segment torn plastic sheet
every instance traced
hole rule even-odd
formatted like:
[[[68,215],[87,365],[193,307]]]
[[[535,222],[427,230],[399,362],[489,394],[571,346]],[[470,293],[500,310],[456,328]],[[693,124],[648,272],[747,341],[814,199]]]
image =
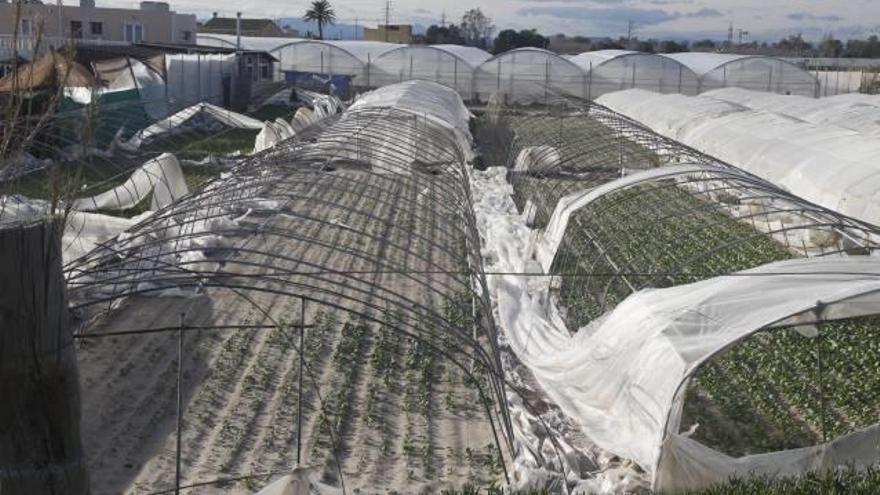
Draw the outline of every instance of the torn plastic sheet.
[[[150,160],[134,171],[130,177],[121,185],[92,197],[76,199],[72,205],[74,209],[82,211],[107,210],[125,210],[131,208],[140,203],[143,199],[152,193],[151,210],[157,210],[188,194],[188,190],[182,170],[178,161],[175,156],[169,153],[164,153],[158,157]]]
[[[518,395],[508,392],[508,405],[514,430],[515,441],[513,489],[521,490],[545,488],[563,492],[562,481],[572,488],[572,493],[628,493],[648,487],[648,482],[633,463],[619,460],[595,446],[582,444],[580,427],[572,422],[573,418],[561,416],[559,409],[551,409],[537,418],[524,405]],[[517,211],[511,196],[513,189],[506,179],[507,169],[496,167],[482,172],[473,170],[470,182],[477,225],[483,242],[482,254],[487,272],[515,272],[540,270],[536,263],[528,259],[533,231],[526,227],[525,220]],[[503,322],[501,311],[505,310],[506,299],[502,296],[510,289],[504,277],[486,274],[497,322]],[[517,364],[507,355],[501,355],[506,377],[523,389],[521,368],[525,367],[533,375],[527,363]],[[528,285],[539,294],[547,294],[546,279],[518,276],[514,281]],[[505,329],[499,336],[499,345],[502,351],[518,356]],[[558,338],[560,347],[567,343],[568,332]],[[549,437],[554,438],[559,447],[555,448]]]
[[[623,301],[614,310],[577,332],[570,332],[548,292],[548,283],[515,274],[534,271],[534,262],[529,256],[534,235],[516,214],[511,200],[506,206],[498,193],[493,200],[482,200],[478,192],[473,193],[490,291],[505,344],[528,369],[550,399],[568,416],[575,419],[590,442],[610,456],[618,456],[633,462],[628,476],[619,476],[625,465],[607,466],[598,457],[596,479],[613,480],[601,491],[630,491],[619,484],[640,480],[638,466],[654,490],[669,491],[700,488],[732,476],[748,476],[750,472],[795,474],[811,469],[832,467],[852,461],[861,466],[877,460],[875,427],[837,440],[838,444],[818,446],[733,459],[678,434],[680,403],[687,378],[704,362],[729,345],[766,328],[794,322],[793,318],[814,310],[817,299],[829,304],[827,317],[842,318],[873,314],[880,299],[880,262],[870,257],[796,259],[770,264],[742,272],[743,276],[723,276],[673,288],[641,290]],[[490,171],[498,180],[483,188],[506,192],[510,186],[500,180],[506,171]]]
[[[124,150],[132,151],[136,150],[146,141],[166,133],[173,133],[181,126],[194,117],[200,114],[209,116],[221,123],[230,127],[246,129],[259,129],[263,128],[263,123],[248,116],[231,111],[206,102],[201,102],[184,109],[168,117],[157,122],[138,132],[127,141],[116,142],[117,146]]]
[[[517,156],[515,161],[513,170],[517,172],[546,172],[558,167],[562,161],[558,149],[552,146],[541,145],[543,146],[524,147]]]
[[[106,242],[150,216],[153,212],[147,212],[132,218],[124,218],[101,214],[84,212],[72,210],[67,215],[61,242],[63,263],[68,263],[90,252],[102,243]],[[0,224],[28,221],[48,216],[52,206],[48,201],[28,198],[21,196],[1,196],[0,201]]]

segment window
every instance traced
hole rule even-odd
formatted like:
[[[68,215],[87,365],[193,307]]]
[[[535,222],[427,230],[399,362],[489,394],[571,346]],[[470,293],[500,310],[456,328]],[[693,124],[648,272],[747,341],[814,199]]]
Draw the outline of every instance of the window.
[[[262,61],[260,66],[261,78],[264,79],[268,79],[270,78],[269,69],[269,65],[266,61]]]
[[[182,37],[183,41],[191,41],[192,39],[192,32],[190,31],[186,30],[182,32]]]
[[[20,21],[20,27],[19,32],[20,36],[24,37],[28,37],[32,35],[32,19],[21,18]]]
[[[103,26],[102,22],[96,22],[92,21],[94,22],[90,22],[90,31],[92,35],[102,35],[103,33]]]
[[[125,41],[132,43],[138,43],[144,40],[144,32],[143,25],[139,23],[126,23],[125,26]]]
[[[254,65],[253,58],[249,56],[246,62],[246,73],[248,78],[254,81],[258,80],[257,79],[257,74],[254,69]]]
[[[70,34],[71,38],[76,39],[81,39],[83,36],[83,26],[81,21],[70,21]]]

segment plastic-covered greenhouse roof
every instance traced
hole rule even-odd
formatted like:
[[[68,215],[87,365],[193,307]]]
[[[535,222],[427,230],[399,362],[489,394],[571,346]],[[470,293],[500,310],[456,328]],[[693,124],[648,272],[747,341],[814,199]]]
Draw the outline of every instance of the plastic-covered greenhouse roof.
[[[768,111],[789,116],[818,125],[834,125],[870,135],[880,135],[880,96],[872,95],[862,95],[866,98],[853,98],[848,95],[842,95],[819,98],[813,98],[754,91],[738,88],[725,88],[706,92],[705,96],[750,108],[755,110]]]
[[[595,68],[596,66],[620,57],[632,55],[654,55],[628,50],[610,50],[600,50],[585,52],[567,58],[581,66],[585,70],[589,70],[591,66]]]
[[[685,52],[660,55],[677,61],[688,67],[697,74],[701,76],[726,64],[752,57],[747,55],[728,54],[701,52]]]
[[[278,48],[289,44],[309,40],[302,38],[274,37],[263,37],[241,36],[241,47],[248,50],[257,50],[270,52]],[[208,45],[214,45],[236,47],[237,39],[236,35],[216,34],[197,34],[197,40],[199,44]]]
[[[439,44],[437,45],[427,45],[422,47],[414,46],[408,46],[404,48],[423,48],[440,50],[450,54],[465,62],[473,69],[493,56],[491,54],[479,48],[459,45],[447,44]]]
[[[470,138],[469,123],[471,115],[456,91],[438,83],[427,81],[414,80],[379,88],[361,96],[348,110],[353,113],[370,109],[383,108],[393,108],[399,112],[406,112],[430,121],[454,132],[456,140],[466,155],[470,158]],[[403,135],[397,135],[397,139],[402,140]]]
[[[494,93],[504,94],[509,100],[522,102],[535,101],[542,101],[549,97],[551,90],[581,97],[586,95],[586,89],[584,73],[580,67],[561,55],[540,48],[526,47],[507,51],[495,56],[479,65],[474,72],[475,90],[481,98],[486,99]]]
[[[637,88],[666,93],[696,94],[699,85],[698,76],[689,68],[677,61],[655,54],[623,50],[600,50],[582,53],[569,59],[587,73],[588,97],[592,98],[608,92],[622,89]]]
[[[316,40],[305,40],[303,44],[318,44],[331,46],[344,51],[352,55],[365,64],[372,59],[374,59],[389,51],[404,45],[375,41],[360,41],[346,40],[338,41],[332,40],[328,41]]]
[[[372,68],[370,76],[371,86],[380,86],[415,79],[430,80],[454,88],[462,95],[471,95],[474,68],[492,56],[479,48],[454,45],[404,45],[385,52],[380,56],[372,60]]]
[[[876,225],[880,224],[880,140],[842,127],[812,124],[774,113],[757,111],[707,96],[662,95],[640,90],[628,90],[604,95],[597,102],[646,125],[653,130],[757,175],[810,201],[860,220]]]
[[[730,86],[771,92],[809,96],[815,96],[819,83],[812,74],[800,67],[782,59],[762,56],[710,53],[687,52],[683,53],[666,54],[662,56],[678,61],[688,67],[700,77],[701,91]]]

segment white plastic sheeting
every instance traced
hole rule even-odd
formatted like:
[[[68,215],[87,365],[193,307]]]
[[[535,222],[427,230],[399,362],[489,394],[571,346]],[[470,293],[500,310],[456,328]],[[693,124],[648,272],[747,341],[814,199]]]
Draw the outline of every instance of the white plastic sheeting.
[[[754,110],[767,111],[793,117],[813,124],[837,126],[869,135],[880,136],[880,95],[868,95],[864,98],[855,99],[847,96],[833,96],[821,98],[814,98],[754,91],[737,88],[728,88],[706,92],[704,96],[747,107]]]
[[[402,118],[401,113],[410,114],[417,121],[428,122],[449,130],[465,160],[469,161],[473,158],[472,139],[469,129],[471,114],[464,104],[458,93],[450,88],[434,82],[416,80],[386,86],[364,94],[352,104],[342,118],[345,119],[361,110],[376,109],[393,109],[396,113],[392,118]],[[402,169],[400,165],[385,163],[382,157],[388,155],[411,156],[414,161],[420,155],[418,151],[420,136],[418,128],[410,121],[400,126],[400,133],[383,138],[383,142],[373,142],[370,150],[359,154],[353,159],[370,161],[377,172],[409,173],[409,169]],[[382,148],[387,148],[387,153],[383,152]]]
[[[61,241],[62,255],[62,260],[65,264],[78,258],[89,252],[100,244],[111,239],[141,221],[153,212],[148,212],[132,218],[121,218],[108,215],[71,210],[67,215]],[[0,196],[0,225],[7,225],[17,222],[24,222],[48,216],[51,212],[51,205],[49,201],[32,199],[19,196]]]
[[[335,41],[307,40],[292,43],[273,49],[272,53],[279,61],[279,70],[313,73],[331,75],[348,75],[353,77],[352,85],[366,87],[376,86],[370,82],[371,77],[369,63],[388,51],[401,46],[397,44],[371,41]]]
[[[151,210],[157,210],[172,203],[189,192],[179,163],[175,156],[169,153],[164,153],[158,157],[150,160],[134,171],[130,177],[121,185],[92,197],[76,199],[72,205],[74,209],[82,211],[105,210],[123,210],[132,208],[152,193]]]
[[[188,107],[145,128],[138,132],[127,141],[116,143],[120,148],[131,151],[138,149],[143,142],[166,133],[174,133],[178,128],[197,115],[206,115],[230,127],[248,129],[259,129],[263,128],[263,123],[248,116],[231,111],[206,102],[201,102]]]
[[[208,102],[216,104],[223,104],[224,97],[223,82],[225,77],[229,77],[236,71],[236,55],[205,54],[167,54],[165,58],[166,64],[166,75],[167,99],[172,106],[180,108],[199,102]]]
[[[646,289],[635,293],[602,318],[581,329],[568,329],[549,293],[549,285],[541,279],[517,274],[539,271],[531,257],[534,235],[522,222],[512,222],[508,215],[477,213],[478,227],[483,238],[489,285],[504,342],[530,370],[550,399],[580,424],[587,439],[610,454],[632,460],[645,470],[652,488],[663,493],[698,488],[733,477],[753,474],[789,475],[851,463],[863,466],[877,461],[878,426],[821,445],[734,459],[679,434],[681,405],[687,380],[701,364],[731,345],[761,330],[811,320],[818,300],[827,305],[822,314],[827,318],[845,318],[874,314],[880,302],[880,262],[875,258],[860,256],[787,260],[730,275],[666,289]],[[632,489],[622,481],[604,491],[624,492]],[[477,208],[482,200],[475,191]]]
[[[690,97],[679,95],[662,95],[637,89],[607,94],[598,99],[599,103],[642,123],[660,134],[667,136],[763,178],[807,200],[844,214],[876,225],[880,223],[880,140],[851,130],[829,125],[817,125],[773,113],[756,111],[706,96]]]
[[[302,91],[301,96],[311,104],[313,109],[302,107],[298,108],[290,123],[278,117],[274,122],[266,122],[261,125],[261,129],[255,139],[254,153],[258,153],[271,148],[279,143],[295,136],[297,131],[307,127],[327,117],[337,114],[341,106],[340,100],[334,96]]]
[[[315,493],[322,495],[339,495],[344,492],[340,489],[328,485],[315,480],[320,478],[320,469],[316,467],[310,467],[308,468],[295,468],[291,474],[283,475],[254,494],[257,495],[311,495]]]
[[[527,147],[523,148],[516,157],[513,170],[517,172],[545,172],[553,169],[559,166],[561,162],[561,155],[556,147],[545,145]]]
[[[654,54],[622,50],[600,50],[585,52],[568,59],[586,72],[587,98],[594,98],[612,91],[635,88],[665,93],[697,94],[699,83],[697,75],[689,68],[674,59]]]
[[[700,91],[729,87],[737,87],[762,91],[807,96],[818,96],[818,82],[814,76],[804,69],[785,60],[771,57],[730,54],[695,52],[686,52],[663,55],[689,67],[700,79]]]
[[[701,363],[734,342],[791,316],[813,310],[817,300],[830,304],[861,296],[875,298],[880,290],[880,264],[875,259],[854,257],[845,259],[815,259],[778,262],[731,276],[665,289],[643,290],[628,298],[602,320],[571,337],[554,311],[549,312],[529,294],[526,282],[512,275],[499,299],[502,326],[519,358],[529,366],[545,390],[568,414],[580,421],[587,436],[606,450],[635,461],[653,477],[654,488],[664,492],[672,486],[696,488],[722,480],[729,474],[748,476],[750,468],[763,463],[762,471],[771,473],[791,468],[793,460],[804,456],[796,451],[757,456],[750,462],[717,465],[699,451],[712,451],[704,446],[689,448],[689,443],[676,442],[676,463],[660,464],[667,427],[671,437],[678,437],[679,420],[673,412],[680,410],[680,388]],[[856,315],[863,309],[875,310],[869,305],[841,302],[837,316]],[[854,461],[861,460],[862,451],[854,451]],[[847,275],[816,275],[839,272]],[[700,469],[694,469],[693,461],[700,463]],[[876,452],[871,452],[870,460],[876,459]]]
[[[577,487],[573,493],[637,493],[648,487],[648,483],[629,461],[622,461],[583,440],[583,431],[561,416],[558,409],[551,409],[541,414],[541,422],[528,411],[518,395],[508,392],[507,398],[515,436],[512,485],[513,490],[544,489],[550,488],[550,492],[564,492],[563,486],[552,487],[554,480],[562,479]],[[541,273],[528,256],[533,233],[526,225],[525,218],[518,213],[512,198],[513,188],[506,180],[507,168],[493,167],[483,171],[471,171],[470,181],[477,227],[482,240],[482,252],[496,321],[505,322],[501,313],[508,310],[509,295],[511,291],[529,287],[536,301],[547,294],[547,277],[514,277],[495,275],[491,273]],[[522,388],[530,388],[527,384],[518,382],[519,377],[533,375],[529,370],[522,371],[522,365],[508,358],[507,353],[519,355],[505,331],[499,334],[499,347],[503,350],[502,359],[506,377]],[[563,451],[560,460],[550,440],[550,435],[558,442]],[[579,464],[578,458],[587,457],[591,465],[585,473]],[[543,394],[542,390],[533,390],[537,394]],[[534,327],[534,331],[540,332],[542,328]],[[530,368],[529,363],[523,362],[526,368]],[[565,370],[560,368],[559,373],[564,374]]]
[[[351,105],[350,110],[373,108],[392,108],[424,116],[446,127],[458,130],[462,133],[469,133],[469,122],[471,115],[458,94],[450,89],[437,83],[426,81],[409,81],[391,85],[366,93]]]
[[[241,48],[245,50],[260,51],[270,52],[288,44],[306,40],[305,38],[271,37],[241,36]],[[197,42],[199,45],[214,46],[225,48],[236,48],[238,39],[236,35],[219,34],[209,33],[201,33],[197,35]]]
[[[550,51],[536,48],[519,48],[499,54],[479,65],[474,73],[475,92],[482,101],[488,101],[493,93],[498,93],[509,103],[522,103],[545,102],[556,91],[579,97],[585,97],[587,93],[585,74],[578,65],[563,57]]]
[[[409,45],[398,47],[384,53],[372,61],[371,86],[381,86],[414,79],[429,80],[451,87],[463,95],[470,95],[473,88],[473,71],[477,66],[491,57],[489,53],[477,48],[454,45]]]

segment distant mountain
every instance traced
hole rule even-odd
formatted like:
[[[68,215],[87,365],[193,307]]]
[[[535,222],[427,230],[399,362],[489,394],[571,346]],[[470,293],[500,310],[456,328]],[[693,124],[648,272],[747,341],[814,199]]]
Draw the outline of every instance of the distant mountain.
[[[344,23],[338,23],[324,27],[324,31],[325,39],[335,39],[344,40],[363,39],[364,25],[359,23],[356,28],[354,24]],[[318,29],[314,22],[308,22],[304,21],[300,18],[282,18],[277,21],[283,27],[288,26],[299,31],[301,36],[305,37],[310,32],[316,34]],[[427,27],[421,24],[413,24],[413,30],[414,34],[422,34],[426,31]],[[373,23],[368,27],[374,27]]]

